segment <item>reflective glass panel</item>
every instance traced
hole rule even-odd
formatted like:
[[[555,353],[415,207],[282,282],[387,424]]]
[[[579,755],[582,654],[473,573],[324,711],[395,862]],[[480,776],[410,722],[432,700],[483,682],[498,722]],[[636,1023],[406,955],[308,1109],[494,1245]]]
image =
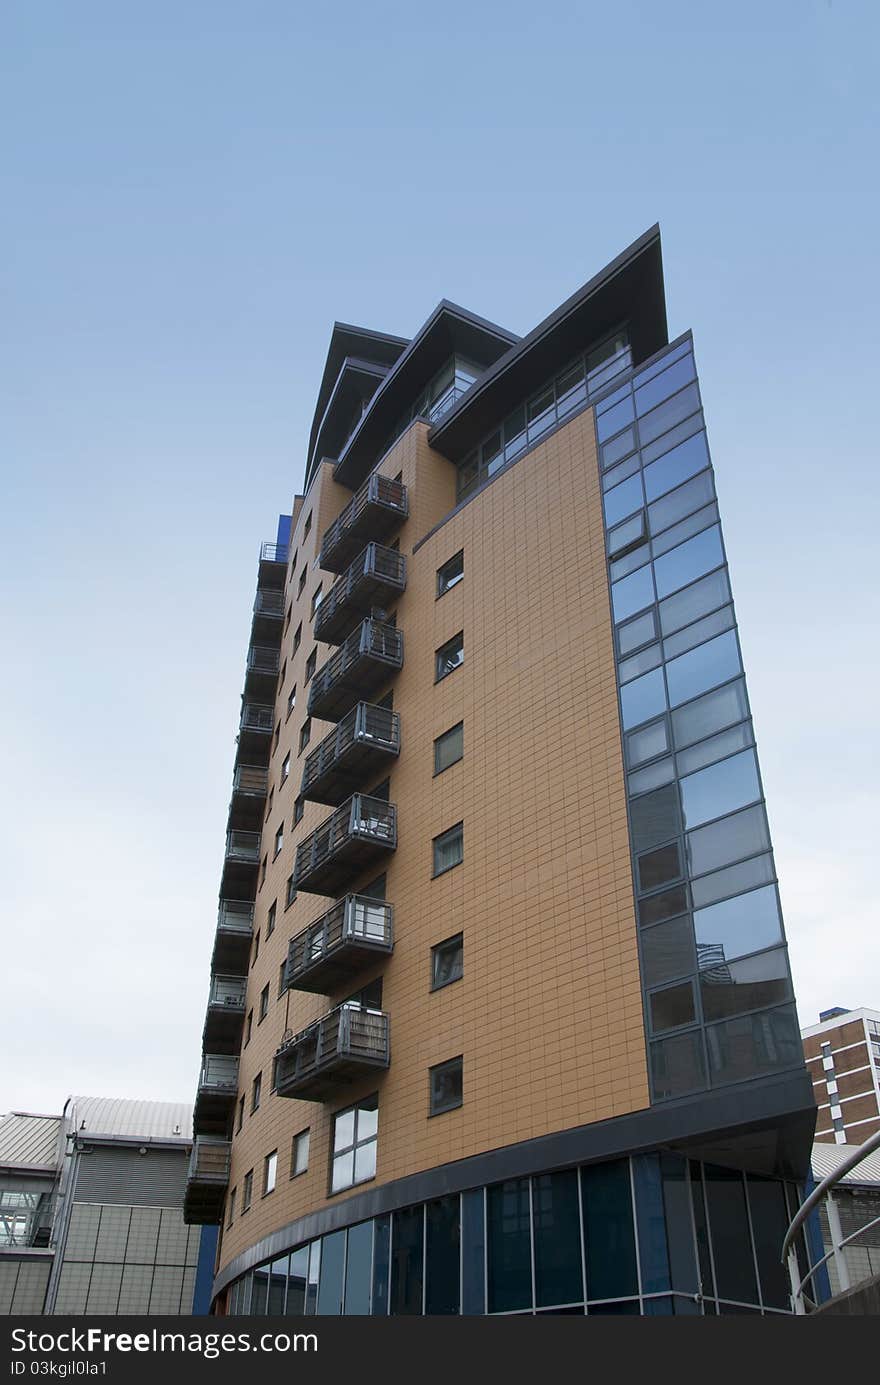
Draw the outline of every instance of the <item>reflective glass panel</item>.
[[[722,866],[769,850],[770,842],[764,806],[757,805],[687,835],[687,851],[691,876],[696,876]]]
[[[625,683],[649,670],[658,666],[663,661],[659,643],[642,650],[633,656],[620,662],[618,669],[620,683]]]
[[[700,1031],[692,1031],[653,1042],[650,1046],[651,1068],[654,1094],[657,1099],[665,1099],[679,1096],[704,1088],[706,1084],[705,1065]]]
[[[485,1264],[484,1192],[482,1188],[462,1193],[462,1315],[483,1315],[485,1311],[485,1284],[484,1280]]]
[[[419,1206],[395,1212],[393,1216],[391,1272],[391,1290],[390,1309],[391,1315],[420,1315],[422,1310],[423,1250],[423,1208]]]
[[[316,1310],[318,1315],[339,1315],[342,1311],[343,1281],[343,1269],[345,1253],[345,1231],[338,1231],[323,1237],[320,1277]]]
[[[768,853],[698,878],[693,882],[692,889],[694,908],[701,908],[728,897],[773,881],[775,877],[775,869],[772,854]]]
[[[633,401],[630,396],[597,417],[596,422],[597,435],[601,443],[612,436],[632,421],[634,417]]]
[[[695,378],[694,358],[689,354],[683,357],[636,390],[636,410],[638,415],[643,415],[663,400],[668,398]]]
[[[641,794],[670,782],[675,778],[674,760],[670,757],[630,774],[627,781],[630,794]]]
[[[576,1169],[537,1176],[532,1181],[536,1303],[538,1307],[556,1304],[575,1303],[583,1300],[579,1205]]]
[[[386,1214],[376,1218],[374,1224],[373,1276],[372,1292],[372,1316],[384,1316],[388,1314],[388,1305],[390,1270],[390,1216]]]
[[[640,474],[635,474],[604,494],[604,510],[607,527],[613,526],[643,506],[643,498]]]
[[[716,524],[654,560],[655,578],[658,597],[663,598],[723,563],[724,559],[719,528]]]
[[[426,1270],[425,1313],[429,1315],[449,1315],[459,1313],[460,1251],[460,1238],[459,1195],[455,1194],[426,1203]]]
[[[684,778],[680,781],[685,827],[691,828],[734,811],[759,798],[760,792],[755,755],[753,749],[741,753]]]
[[[718,523],[718,507],[713,503],[703,507],[673,526],[652,542],[652,553],[655,559],[675,548],[689,538]]]
[[[682,884],[641,899],[638,906],[640,924],[649,925],[685,912],[688,906],[687,886]]]
[[[620,553],[631,545],[643,540],[645,533],[645,526],[644,511],[639,511],[629,519],[612,530],[608,536],[608,552],[611,557]]]
[[[629,427],[601,447],[603,469],[609,467],[623,458],[635,448],[635,435],[633,427]]]
[[[584,1243],[586,1262],[587,1294],[590,1299],[621,1298],[638,1292],[638,1281],[629,1164],[627,1158],[581,1168]]]
[[[582,361],[578,363],[556,379],[557,410],[560,417],[568,414],[577,408],[586,401],[586,388],[584,367]]]
[[[634,1155],[632,1160],[636,1203],[636,1221],[638,1232],[641,1287],[644,1294],[653,1294],[671,1288],[665,1214],[659,1155],[651,1153]],[[660,1303],[672,1305],[670,1299],[662,1299]],[[646,1303],[645,1308],[647,1313],[653,1305]]]
[[[738,961],[707,968],[700,971],[700,985],[704,1020],[708,1022],[785,1002],[791,998],[791,992],[785,948],[780,948]]]
[[[730,589],[726,573],[722,568],[696,582],[691,586],[663,601],[660,607],[661,633],[668,635],[718,607],[730,601]]]
[[[706,470],[654,503],[649,507],[649,518],[651,533],[658,534],[686,516],[700,509],[714,499],[714,488],[711,472]]]
[[[523,450],[526,446],[525,417],[525,406],[523,405],[512,411],[505,421],[503,429],[505,449],[505,458],[509,460]]]
[[[487,1187],[488,1279],[488,1313],[494,1313],[532,1307],[532,1294],[529,1181],[523,1177]]]
[[[695,968],[695,962],[692,925],[688,917],[680,917],[646,930],[641,934],[641,946],[644,981],[648,987],[692,973]]]
[[[645,492],[650,503],[709,466],[709,456],[704,432],[699,432],[687,438],[655,461],[644,466]]]
[[[675,348],[667,351],[650,365],[643,367],[635,377],[634,383],[638,387],[668,368],[674,361],[691,352],[691,344],[689,338]]]
[[[656,620],[654,611],[648,611],[620,628],[618,632],[618,645],[621,656],[654,638],[656,631]]]
[[[613,584],[611,588],[613,610],[615,623],[625,619],[639,611],[644,607],[653,603],[654,599],[653,580],[650,563],[639,570]]]
[[[662,455],[670,451],[682,441],[702,430],[704,426],[702,411],[697,411],[654,441],[648,444],[643,443],[641,450],[642,465],[647,466]]]
[[[623,727],[627,729],[658,715],[666,709],[666,694],[663,669],[657,668],[625,685],[620,691]]]
[[[635,545],[630,551],[611,561],[609,570],[611,582],[615,582],[644,565],[649,559],[650,551],[645,541]]]
[[[734,623],[733,607],[728,605],[688,626],[663,642],[665,659],[670,660],[713,637],[733,627]]]
[[[693,698],[712,687],[730,680],[742,672],[736,635],[734,631],[729,631],[668,662],[666,666],[670,705],[674,707]]]
[[[668,747],[668,734],[665,720],[658,722],[651,726],[639,729],[626,737],[628,763],[634,765],[663,753]]]
[[[698,964],[701,969],[719,967],[734,959],[773,945],[781,940],[781,922],[775,885],[769,885],[695,911],[693,916],[698,955]]]
[[[752,745],[754,741],[751,722],[744,722],[679,753],[677,760],[679,775],[688,775],[696,770]]]
[[[695,1006],[692,983],[689,981],[652,993],[650,999],[651,1028],[655,1033],[693,1023],[695,1019]]]
[[[668,882],[676,880],[682,875],[680,849],[677,841],[644,854],[638,858],[637,865],[639,889],[643,891],[652,890]]]
[[[714,691],[674,711],[671,717],[675,744],[679,748],[701,740],[724,728],[744,720],[749,715],[744,680],[738,680]]]
[[[643,415],[639,421],[639,433],[643,444],[650,442],[694,412],[700,407],[700,399],[697,384],[692,383],[657,407],[651,412]]]
[[[803,1064],[803,1056],[796,1014],[793,1007],[787,1007],[747,1016],[742,1016],[706,1027],[706,1034],[711,1076],[714,1085],[738,1081],[757,1075]]]
[[[289,1259],[289,1255],[284,1255],[272,1263],[270,1270],[269,1281],[268,1301],[266,1311],[268,1316],[278,1316],[284,1314],[285,1296]]]
[[[366,1221],[348,1229],[345,1278],[345,1292],[344,1311],[346,1315],[370,1315],[373,1221]]]
[[[780,1260],[779,1249],[783,1242],[790,1219],[788,1214],[783,1184],[777,1180],[749,1173],[746,1178],[755,1248],[764,1305],[788,1310],[790,1306],[788,1276]]]
[[[302,1316],[305,1311],[306,1290],[308,1274],[309,1246],[305,1245],[296,1250],[290,1257],[286,1306],[285,1313],[290,1316]]]
[[[634,454],[607,472],[602,479],[603,490],[609,490],[639,470],[640,464],[638,454]]]
[[[718,1296],[746,1303],[757,1302],[757,1292],[743,1177],[739,1171],[706,1163],[704,1172]]]
[[[681,829],[678,789],[676,785],[668,785],[633,801],[630,805],[631,832],[633,849],[637,852],[646,850],[678,835]]]

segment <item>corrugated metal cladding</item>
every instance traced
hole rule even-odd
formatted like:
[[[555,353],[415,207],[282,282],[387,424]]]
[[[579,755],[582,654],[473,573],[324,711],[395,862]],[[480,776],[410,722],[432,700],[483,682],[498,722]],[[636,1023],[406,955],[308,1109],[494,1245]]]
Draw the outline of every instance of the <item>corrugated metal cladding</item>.
[[[188,1161],[186,1150],[174,1151],[149,1149],[145,1155],[139,1155],[136,1149],[109,1149],[95,1148],[92,1152],[80,1154],[76,1185],[73,1196],[75,1201],[134,1206],[182,1207]]]
[[[0,1117],[0,1163],[11,1164],[56,1166],[58,1157],[58,1145],[61,1117],[14,1112]]]

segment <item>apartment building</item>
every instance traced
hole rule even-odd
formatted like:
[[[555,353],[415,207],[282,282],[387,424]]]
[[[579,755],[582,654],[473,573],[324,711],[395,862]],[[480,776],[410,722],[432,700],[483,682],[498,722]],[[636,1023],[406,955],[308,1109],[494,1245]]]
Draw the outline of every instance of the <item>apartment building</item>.
[[[524,337],[443,300],[412,339],[335,324],[309,435],[303,491],[260,554],[196,1099],[186,1216],[222,1227],[212,1294],[217,1314],[691,1314],[789,1311],[788,1286],[778,1252],[808,1172],[816,1109],[803,1056],[691,332],[668,336],[659,229],[654,226]]]
[[[859,1145],[880,1129],[880,1011],[865,1008],[852,1010],[836,1007],[821,1013],[819,1024],[802,1029],[805,1059],[812,1080],[818,1113],[815,1139],[820,1142]]]

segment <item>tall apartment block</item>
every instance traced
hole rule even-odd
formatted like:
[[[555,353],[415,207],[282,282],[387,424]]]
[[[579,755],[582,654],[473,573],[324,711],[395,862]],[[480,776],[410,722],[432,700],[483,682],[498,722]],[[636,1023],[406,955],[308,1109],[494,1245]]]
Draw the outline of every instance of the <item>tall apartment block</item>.
[[[213,1286],[217,1314],[668,1314],[789,1311],[780,1247],[809,1167],[815,1108],[795,1011],[772,854],[690,332],[668,340],[659,232],[655,226],[523,338],[444,300],[411,340],[336,324],[310,429],[304,491],[260,555],[221,887],[187,1197],[192,1220],[223,1223]]]
[[[852,1011],[837,1007],[821,1013],[819,1024],[805,1028],[802,1032],[805,1057],[812,1080],[818,1112],[815,1138],[818,1142],[860,1145],[880,1129],[880,1011],[865,1008]]]

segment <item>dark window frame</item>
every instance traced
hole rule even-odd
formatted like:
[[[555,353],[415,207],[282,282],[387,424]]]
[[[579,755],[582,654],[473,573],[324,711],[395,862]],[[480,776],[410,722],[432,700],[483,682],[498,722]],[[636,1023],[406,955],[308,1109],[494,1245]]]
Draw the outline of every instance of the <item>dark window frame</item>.
[[[451,637],[435,650],[434,669],[435,676],[434,680],[435,684],[445,679],[463,665],[464,659],[464,631],[462,630]],[[445,652],[458,643],[459,661],[444,671],[440,671],[441,659]]]
[[[460,932],[445,939],[431,947],[431,980],[430,991],[433,992],[441,990],[463,978],[463,931]],[[460,968],[457,973],[442,980],[437,980],[437,973],[436,963],[442,950],[447,949],[451,951],[455,946],[461,953],[461,959]]]
[[[428,1117],[432,1118],[460,1108],[464,1105],[463,1088],[463,1055],[460,1054],[439,1064],[432,1065],[429,1069],[429,1106]],[[434,1083],[436,1076],[457,1070],[461,1079],[461,1090],[460,1099],[441,1105],[436,1104]]]
[[[464,579],[464,552],[463,547],[443,563],[436,571],[437,582],[435,599],[438,600],[449,591],[458,585]],[[445,582],[443,573],[460,558],[461,560],[461,571],[453,577],[452,582]]]

